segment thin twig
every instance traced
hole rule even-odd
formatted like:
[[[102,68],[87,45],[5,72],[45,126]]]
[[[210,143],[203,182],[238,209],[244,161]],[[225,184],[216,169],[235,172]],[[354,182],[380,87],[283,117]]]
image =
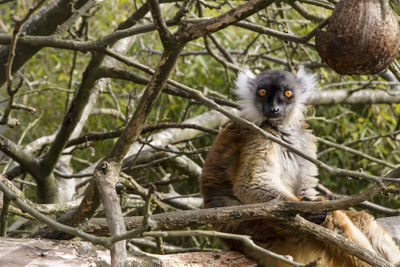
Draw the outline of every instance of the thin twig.
[[[392,168],[392,169],[397,167],[397,165],[393,164],[383,160],[373,157],[358,150],[353,149],[344,145],[338,144],[322,138],[317,137],[318,142],[328,145],[337,149],[340,149],[347,152],[354,154],[369,160],[373,162],[375,162],[388,167]]]
[[[350,141],[342,143],[343,146],[347,146],[354,145],[360,143],[366,142],[380,138],[387,138],[385,137],[394,138],[400,134],[400,130],[385,134],[381,134],[368,137],[352,141]],[[331,148],[329,148],[318,153],[318,157],[320,157],[325,154],[333,151],[337,148],[333,147]]]
[[[314,22],[320,22],[325,19],[323,18],[318,16],[311,13],[298,2],[300,1],[295,1],[291,0],[293,1],[289,1],[289,4],[300,14],[305,18]]]

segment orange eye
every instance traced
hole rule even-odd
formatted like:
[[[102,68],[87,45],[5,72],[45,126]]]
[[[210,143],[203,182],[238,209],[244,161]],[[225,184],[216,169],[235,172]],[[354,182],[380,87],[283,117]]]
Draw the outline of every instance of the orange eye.
[[[260,96],[265,96],[267,93],[268,92],[264,89],[260,89],[259,88],[258,93]]]
[[[292,91],[288,90],[284,92],[285,97],[290,98],[294,95],[293,94]]]

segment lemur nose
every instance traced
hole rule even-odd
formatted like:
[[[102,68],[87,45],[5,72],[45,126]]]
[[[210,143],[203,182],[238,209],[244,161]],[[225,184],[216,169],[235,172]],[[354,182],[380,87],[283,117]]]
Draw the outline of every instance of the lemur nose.
[[[272,113],[278,113],[280,109],[278,108],[280,107],[272,107],[271,110]]]

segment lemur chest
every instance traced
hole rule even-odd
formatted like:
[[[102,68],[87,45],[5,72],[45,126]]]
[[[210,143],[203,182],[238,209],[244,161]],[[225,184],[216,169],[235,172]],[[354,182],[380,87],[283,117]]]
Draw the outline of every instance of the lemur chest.
[[[274,184],[278,187],[282,186],[297,196],[304,187],[303,183],[308,179],[316,176],[317,172],[315,166],[307,160],[286,148],[261,136],[257,135],[251,142],[248,147],[248,151],[243,154],[247,153],[253,168],[251,176],[264,180],[265,182]],[[290,133],[282,133],[276,136],[289,144],[296,149],[310,156],[315,158],[316,152],[316,147],[313,135],[301,130],[295,130]]]

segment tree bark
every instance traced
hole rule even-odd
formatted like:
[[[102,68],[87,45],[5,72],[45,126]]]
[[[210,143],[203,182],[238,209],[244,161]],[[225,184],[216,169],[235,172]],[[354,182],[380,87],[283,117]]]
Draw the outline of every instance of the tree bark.
[[[0,238],[0,266],[64,266],[68,267],[73,266],[109,266],[111,262],[110,255],[108,251],[100,246],[94,245],[88,242],[76,241],[56,241],[52,240]],[[189,253],[184,253],[165,255],[156,255],[145,253],[131,253],[128,257],[128,262],[129,266],[164,266],[185,267],[190,265],[203,266],[207,266],[211,265],[225,267],[241,266],[245,267],[255,266],[256,263],[238,252],[191,252]]]

